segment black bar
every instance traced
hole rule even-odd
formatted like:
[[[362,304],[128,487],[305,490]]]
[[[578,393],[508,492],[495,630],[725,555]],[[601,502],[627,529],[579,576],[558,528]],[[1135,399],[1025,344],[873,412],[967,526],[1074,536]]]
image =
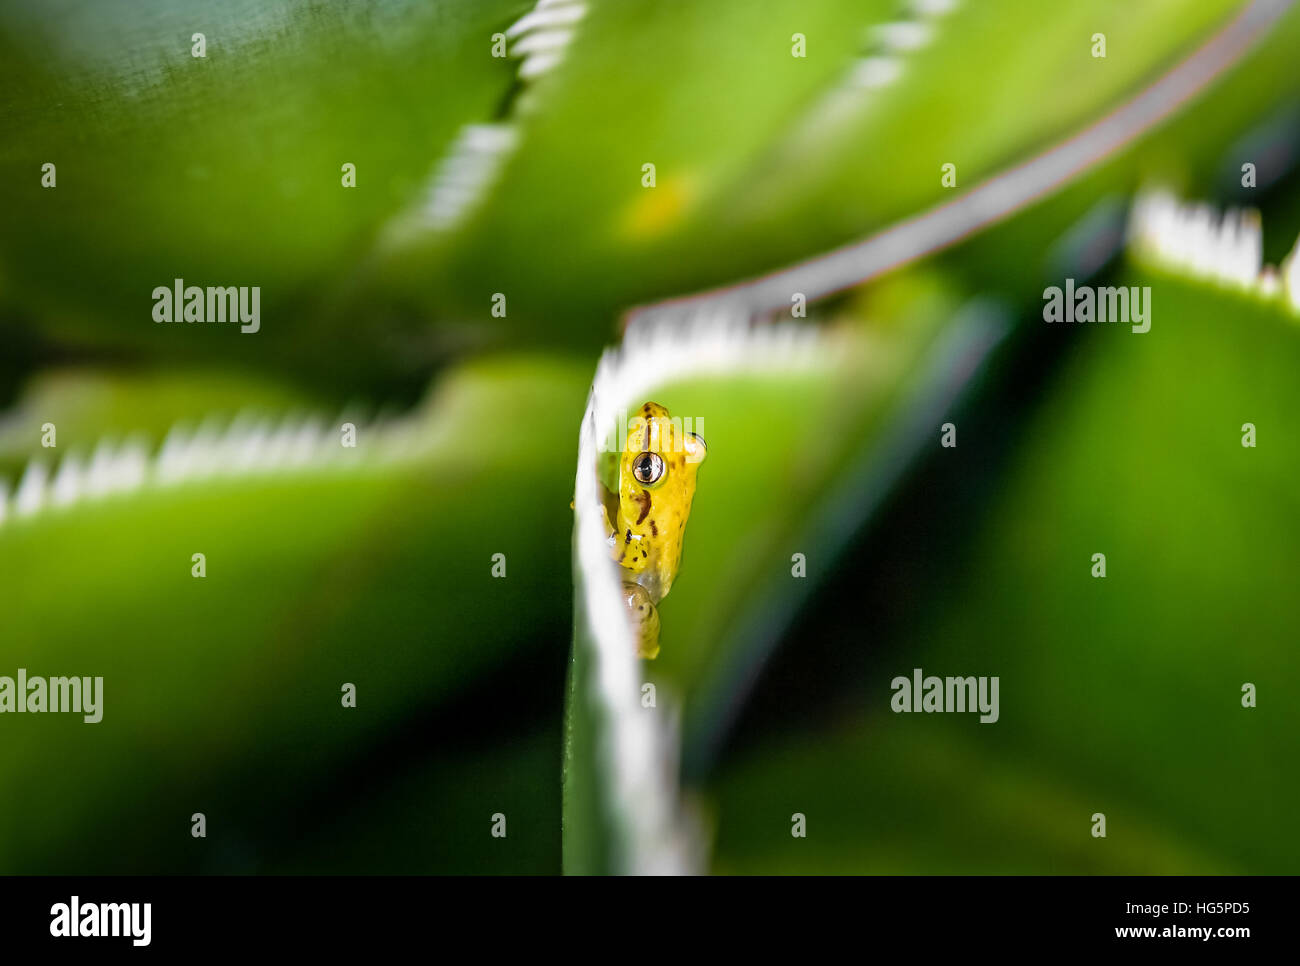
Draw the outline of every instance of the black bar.
[[[436,938],[438,948],[457,938],[495,946],[502,941],[535,942],[534,955],[563,955],[565,944],[587,949],[608,930],[652,937],[705,927],[727,946],[765,942],[775,933],[818,942],[840,933],[864,950],[910,946],[929,954],[944,949],[984,954],[1000,951],[1119,951],[1181,955],[1208,948],[1222,954],[1290,947],[1293,881],[1286,878],[901,877],[829,882],[720,880],[666,883],[461,879],[451,882],[430,877],[0,877],[0,924],[7,952],[23,949],[93,956],[114,949],[140,955],[201,952],[391,950]],[[149,903],[149,942],[138,946],[132,936],[52,936],[62,906],[70,908],[76,895],[83,921],[100,920],[101,911],[86,914],[87,904]],[[122,920],[143,936],[143,904],[138,918]],[[631,954],[636,943],[607,947]]]

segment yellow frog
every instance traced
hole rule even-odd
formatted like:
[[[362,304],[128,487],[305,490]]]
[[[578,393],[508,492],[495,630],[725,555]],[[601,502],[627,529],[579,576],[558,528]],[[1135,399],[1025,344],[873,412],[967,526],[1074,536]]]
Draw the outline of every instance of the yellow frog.
[[[602,486],[607,532],[613,558],[623,571],[623,593],[641,657],[652,659],[659,653],[660,622],[657,606],[670,590],[680,568],[684,530],[695,492],[697,470],[706,455],[706,443],[698,434],[683,431],[681,425],[670,418],[667,408],[653,402],[646,402],[631,421],[618,461],[617,492]]]

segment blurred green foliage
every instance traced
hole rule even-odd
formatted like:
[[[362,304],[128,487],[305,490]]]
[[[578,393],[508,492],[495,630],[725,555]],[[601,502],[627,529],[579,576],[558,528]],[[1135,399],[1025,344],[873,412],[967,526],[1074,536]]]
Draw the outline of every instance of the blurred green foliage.
[[[350,297],[386,222],[422,195],[423,183],[462,125],[491,115],[512,84],[512,66],[488,56],[491,35],[528,7],[517,0],[395,2],[367,5],[311,0],[209,4],[188,0],[110,0],[104,3],[22,3],[0,10],[0,176],[5,184],[5,219],[0,229],[0,275],[28,310],[39,313],[45,337],[65,341],[125,343],[145,358],[224,359],[243,366],[268,367],[319,383],[376,389],[396,378],[422,377],[451,350],[404,306]],[[225,327],[153,325],[151,291],[179,276],[194,285],[260,285],[265,326],[254,338],[232,339]],[[57,189],[41,187],[41,165],[56,163]],[[356,164],[357,188],[341,187],[343,163]],[[206,34],[206,57],[191,56],[191,35]]]
[[[105,719],[9,714],[0,723],[0,872],[532,872],[606,868],[611,860],[593,723],[571,675],[571,719],[562,719],[575,593],[570,555],[575,443],[595,356],[631,304],[754,275],[856,238],[946,200],[939,169],[955,162],[961,191],[1070,135],[1184,57],[1243,4],[1098,0],[1029,15],[1018,0],[959,4],[903,62],[898,82],[827,107],[900,9],[894,2],[594,2],[561,68],[537,82],[532,110],[518,107],[517,61],[489,57],[491,37],[531,7],[524,2],[58,2],[0,9],[0,400],[0,476],[14,485],[27,462],[139,433],[155,447],[173,425],[250,411],[275,417],[403,408],[422,451],[364,468],[246,474],[110,498],[0,523],[0,671],[105,676]],[[1268,257],[1278,260],[1300,226],[1294,54],[1300,15],[1292,11],[1256,52],[1190,108],[1089,173],[943,256],[813,309],[834,352],[811,372],[672,381],[654,395],[676,414],[703,418],[710,450],[651,678],[682,703],[688,800],[709,818],[716,872],[1295,872],[1295,716],[1281,697],[1294,688],[1295,461],[1296,328],[1274,308],[1135,266],[1119,277],[1156,290],[1151,334],[1106,329],[1042,337],[1040,289],[1066,275],[1111,277],[1126,202],[1144,181],[1264,208]],[[522,139],[477,213],[453,232],[398,235],[463,125],[507,120]],[[1002,720],[889,714],[889,679],[913,669],[1002,676]],[[218,326],[155,326],[149,293],[177,276],[199,285],[261,285],[264,326],[250,339]],[[1259,159],[1261,189],[1245,197],[1237,177],[1242,156]],[[984,371],[1002,317],[1025,323]],[[935,426],[958,419],[959,449],[938,452]],[[1240,709],[1243,681],[1260,684],[1260,708]],[[188,816],[206,813],[210,839],[190,839]],[[43,422],[58,424],[57,453],[39,447]],[[339,707],[341,682],[358,684],[357,710]],[[1107,840],[1087,834],[1092,812],[1108,814]],[[1259,448],[1239,446],[1244,421],[1259,426]],[[1087,575],[1096,551],[1109,556],[1105,581]],[[808,815],[808,839],[789,836],[794,811]],[[44,162],[58,164],[58,189],[40,188]],[[508,293],[508,315],[489,315],[491,293]],[[806,581],[789,576],[794,552],[808,556]],[[189,576],[195,551],[208,555],[208,578]],[[357,164],[357,189],[341,188],[342,163]],[[495,552],[507,554],[508,579],[491,578]],[[510,822],[506,840],[488,834],[496,812]],[[207,57],[189,56],[195,31],[207,34]],[[1094,32],[1107,34],[1107,58],[1090,56]],[[790,56],[793,33],[807,36],[808,57]]]
[[[1300,345],[1295,321],[1274,307],[1142,269],[1119,281],[1153,286],[1155,322],[1141,338],[1122,328],[1079,329],[1062,336],[1068,358],[1043,405],[1016,423],[964,419],[958,448],[935,456],[931,482],[865,543],[889,561],[852,597],[841,575],[820,595],[798,639],[818,657],[836,661],[815,671],[792,655],[769,675],[758,705],[792,704],[785,727],[751,717],[747,745],[707,787],[716,795],[718,871],[1202,874],[1291,872],[1300,864],[1300,842],[1289,820],[1300,786],[1286,765],[1299,749],[1300,713],[1285,697],[1300,683],[1290,649],[1298,624],[1290,588],[1300,557],[1289,521],[1300,513],[1293,481],[1297,455],[1289,427],[1300,406]],[[983,726],[974,715],[899,715],[889,711],[890,681],[919,667],[927,673],[1001,676],[1001,718]],[[998,474],[988,507],[971,520],[967,492],[1003,433],[1014,433],[1014,458]],[[788,822],[794,810],[809,815],[808,839],[791,839]],[[1107,815],[1107,839],[1090,837],[1092,813]],[[1259,707],[1242,709],[1244,682],[1259,687]],[[1107,577],[1092,578],[1092,553],[1106,553]],[[1259,447],[1242,447],[1242,425],[1258,426]]]
[[[104,720],[91,726],[77,716],[5,715],[0,759],[8,799],[0,814],[0,869],[30,872],[258,870],[295,832],[292,820],[313,798],[346,803],[371,793],[349,775],[386,742],[502,664],[548,654],[558,698],[571,608],[566,546],[570,524],[572,416],[586,392],[586,368],[521,358],[479,364],[446,380],[431,402],[425,436],[434,443],[426,456],[379,467],[241,475],[118,496],[7,521],[0,533],[5,598],[4,673],[101,675],[106,679]],[[188,816],[197,810],[208,815],[213,847],[198,850],[188,836]],[[506,554],[508,581],[491,578],[493,553]],[[340,706],[343,682],[357,685],[356,711]],[[206,554],[207,577],[191,577],[191,554]],[[434,732],[425,740],[456,743],[461,737]],[[516,432],[519,412],[531,413],[525,432]],[[357,454],[366,457],[366,428],[361,428]],[[549,795],[558,811],[558,777]]]

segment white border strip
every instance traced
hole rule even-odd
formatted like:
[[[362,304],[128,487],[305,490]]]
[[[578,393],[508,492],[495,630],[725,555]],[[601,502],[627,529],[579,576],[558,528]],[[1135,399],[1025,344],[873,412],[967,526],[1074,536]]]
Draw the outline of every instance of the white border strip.
[[[1300,315],[1300,237],[1279,268],[1262,263],[1263,241],[1261,216],[1257,210],[1229,208],[1221,214],[1209,203],[1181,203],[1168,189],[1153,189],[1142,192],[1131,209],[1128,233],[1130,248],[1137,257],[1145,258],[1167,268],[1212,283],[1248,292],[1264,299],[1281,299],[1293,315]]]
[[[111,437],[99,440],[89,458],[73,448],[56,464],[40,456],[30,458],[11,497],[6,479],[0,478],[0,530],[8,520],[18,521],[112,497],[132,497],[145,490],[173,489],[185,485],[334,470],[363,470],[420,459],[429,453],[436,440],[420,407],[412,415],[388,422],[367,423],[345,412],[331,425],[316,416],[290,416],[277,423],[268,417],[247,412],[236,417],[223,429],[222,421],[210,417],[195,429],[183,422],[174,425],[153,454],[144,434],[131,434],[119,444]],[[343,447],[341,427],[350,421],[355,427],[356,446]]]

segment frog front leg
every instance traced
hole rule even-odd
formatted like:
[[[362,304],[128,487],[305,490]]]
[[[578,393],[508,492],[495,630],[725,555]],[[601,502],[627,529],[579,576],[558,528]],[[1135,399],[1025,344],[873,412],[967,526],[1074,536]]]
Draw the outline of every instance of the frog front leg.
[[[624,603],[633,634],[638,656],[647,659],[654,659],[659,652],[660,620],[656,605],[649,593],[642,585],[631,580],[624,580],[622,586]],[[602,504],[602,515],[604,519],[607,539],[612,547],[615,543],[615,529],[611,523],[608,508]]]
[[[637,582],[623,581],[623,597],[632,626],[638,656],[647,659],[654,659],[659,652],[660,620],[656,606],[646,589]]]

